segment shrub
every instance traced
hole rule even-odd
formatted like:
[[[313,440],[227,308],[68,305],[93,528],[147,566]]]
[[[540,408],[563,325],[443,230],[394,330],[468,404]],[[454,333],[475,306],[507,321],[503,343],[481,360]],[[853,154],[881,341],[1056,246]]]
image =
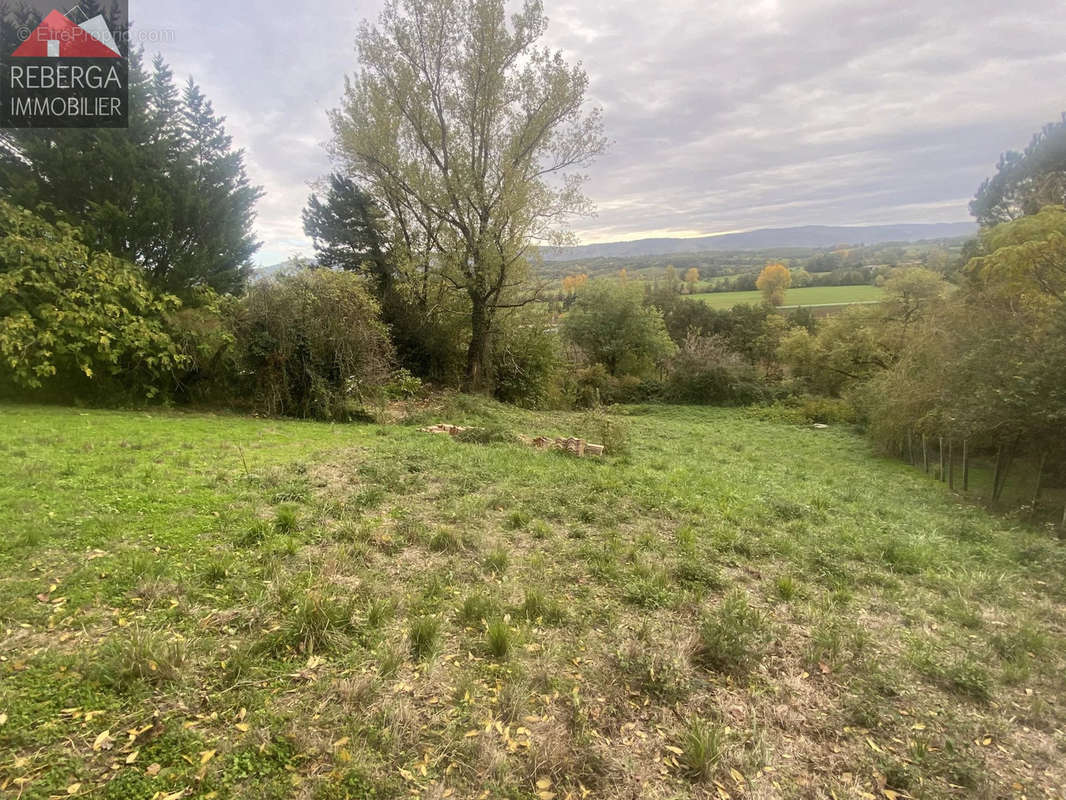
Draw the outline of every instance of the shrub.
[[[595,408],[599,406],[620,403],[641,403],[659,399],[662,393],[662,386],[657,380],[630,375],[624,376],[612,376],[603,364],[596,364],[578,370],[568,382],[567,391],[573,405],[583,408]]]
[[[611,376],[638,376],[648,374],[677,349],[667,333],[661,310],[653,306],[645,306],[640,286],[603,280],[592,282],[578,294],[574,307],[563,319],[562,334],[568,342],[582,351],[591,363],[603,364]]]
[[[604,445],[606,455],[617,456],[627,455],[630,450],[630,434],[629,427],[625,421],[600,409],[594,409],[584,413],[577,426],[583,436],[593,443]]]
[[[691,332],[677,354],[670,361],[664,389],[664,398],[672,402],[717,405],[741,405],[760,401],[766,396],[758,371],[738,353],[732,351],[723,338],[716,336],[701,336]]]
[[[359,275],[319,269],[285,275],[253,285],[242,303],[236,326],[239,356],[243,370],[250,378],[249,392],[258,408],[268,414],[328,419],[351,419],[363,416],[362,407],[367,400],[380,394],[379,388],[387,378],[392,352],[386,329],[380,320],[378,303],[369,296]]]
[[[392,399],[405,400],[413,399],[422,395],[424,388],[422,380],[404,368],[395,372],[385,387],[386,394]]]
[[[497,336],[493,350],[494,396],[501,401],[529,408],[542,408],[549,404],[562,362],[558,338],[550,328],[550,320],[546,316],[527,314],[510,321]]]
[[[99,399],[123,398],[132,395],[152,398],[171,391],[175,374],[186,362],[166,328],[165,317],[181,306],[177,298],[153,292],[135,266],[104,252],[90,252],[78,230],[62,223],[54,226],[27,211],[0,200],[0,376],[17,388],[79,394]]]
[[[454,438],[460,442],[476,444],[511,443],[518,441],[517,436],[505,427],[498,425],[491,424],[484,427],[472,427],[458,433]]]

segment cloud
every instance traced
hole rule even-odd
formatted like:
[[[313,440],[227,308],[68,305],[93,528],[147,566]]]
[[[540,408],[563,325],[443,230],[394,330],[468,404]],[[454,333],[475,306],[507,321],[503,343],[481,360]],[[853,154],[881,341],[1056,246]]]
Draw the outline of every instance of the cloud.
[[[587,190],[598,209],[597,217],[575,220],[572,227],[584,241],[794,225],[956,221],[968,218],[967,201],[1005,149],[1022,147],[1036,129],[1063,111],[1061,76],[1066,73],[1066,19],[1057,0],[943,0],[935,4],[889,0],[759,0],[755,2],[546,0],[549,44],[583,63],[590,76],[590,103],[601,106],[613,147],[589,169]],[[140,0],[134,22],[139,28],[173,30],[173,41],[158,46],[180,76],[193,74],[228,122],[236,143],[246,149],[251,177],[266,188],[257,223],[264,264],[310,249],[299,221],[310,183],[328,172],[326,111],[339,103],[345,74],[355,71],[354,40],[360,19],[376,17],[381,3],[318,2],[311,7],[268,2],[230,14],[203,0],[180,3]]]

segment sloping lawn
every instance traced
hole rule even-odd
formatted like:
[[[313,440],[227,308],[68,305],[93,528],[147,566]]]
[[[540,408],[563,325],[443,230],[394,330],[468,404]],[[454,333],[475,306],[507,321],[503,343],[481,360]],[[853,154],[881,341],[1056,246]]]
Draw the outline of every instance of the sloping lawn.
[[[607,415],[527,413],[466,397],[415,410],[405,424],[337,426],[202,414],[0,406],[0,768],[0,795],[14,797],[181,798],[572,798],[1060,797],[1066,778],[1063,545],[1050,534],[987,515],[905,465],[877,457],[859,435],[844,429],[815,430],[760,421],[743,411],[660,407],[629,408]],[[614,450],[606,459],[581,459],[508,441],[510,433],[586,436]],[[419,426],[443,421],[482,427],[465,441],[418,432]]]

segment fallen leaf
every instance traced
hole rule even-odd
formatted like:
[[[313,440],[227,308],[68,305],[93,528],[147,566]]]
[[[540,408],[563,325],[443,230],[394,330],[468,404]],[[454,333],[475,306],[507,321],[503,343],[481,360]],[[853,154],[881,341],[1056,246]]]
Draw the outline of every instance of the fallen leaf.
[[[4,713],[0,713],[0,726],[2,726],[7,723],[8,716],[6,712]]]
[[[244,722],[236,723],[234,727],[238,730],[242,732],[247,732],[250,728],[249,723]]]
[[[74,795],[79,792],[81,787],[81,783],[74,783],[66,787],[66,791],[68,795]]]
[[[200,763],[201,765],[205,764],[209,761],[215,756],[216,752],[215,750],[209,750],[200,752]]]
[[[93,751],[107,750],[112,748],[113,741],[109,729],[100,733],[96,738],[92,746]]]
[[[132,764],[136,761],[139,755],[139,750],[135,750],[126,757],[125,762],[127,765]]]
[[[552,781],[547,778],[543,778],[536,781],[536,785],[537,789],[542,790],[549,790],[552,786]]]
[[[147,767],[144,773],[152,777],[158,775],[161,769],[161,765],[158,763],[154,763]]]

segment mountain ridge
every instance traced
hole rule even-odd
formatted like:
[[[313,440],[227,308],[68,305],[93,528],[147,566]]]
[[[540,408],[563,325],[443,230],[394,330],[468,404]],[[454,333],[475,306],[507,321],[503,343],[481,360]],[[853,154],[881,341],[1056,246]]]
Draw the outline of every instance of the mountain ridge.
[[[540,250],[545,261],[566,261],[584,258],[651,256],[718,251],[759,250],[781,248],[820,248],[882,244],[893,242],[905,243],[938,239],[951,239],[974,235],[979,228],[972,222],[952,223],[904,223],[888,225],[834,226],[815,225],[758,229],[750,231],[690,238],[653,238],[566,247],[545,247]]]

